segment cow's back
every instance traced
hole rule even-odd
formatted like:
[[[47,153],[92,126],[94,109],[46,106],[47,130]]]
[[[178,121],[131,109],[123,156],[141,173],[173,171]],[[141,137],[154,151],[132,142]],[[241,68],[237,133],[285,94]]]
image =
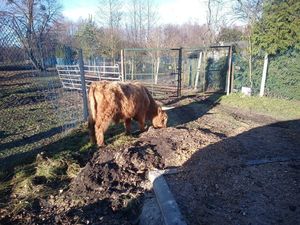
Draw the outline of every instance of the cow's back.
[[[134,82],[135,83],[117,82],[100,81],[98,82],[93,82],[90,87],[89,95],[90,107],[95,109],[94,112],[91,109],[91,113],[94,120],[96,119],[96,115],[103,112],[107,109],[110,109],[111,113],[118,118],[113,118],[116,120],[127,118],[134,118],[137,114],[145,111],[148,112],[149,106],[151,103],[151,99],[149,99],[149,95],[146,88],[142,85],[138,83]]]
[[[132,118],[138,114],[147,112],[150,104],[150,102],[149,98],[145,89],[141,84],[137,83],[133,82],[135,83],[118,83],[120,88],[119,97],[120,101],[121,99],[120,105],[122,114],[127,118]]]

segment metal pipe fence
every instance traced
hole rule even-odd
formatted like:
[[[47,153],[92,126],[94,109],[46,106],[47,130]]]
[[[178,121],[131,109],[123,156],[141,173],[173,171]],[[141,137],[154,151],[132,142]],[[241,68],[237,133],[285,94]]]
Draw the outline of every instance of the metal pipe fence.
[[[118,64],[111,66],[113,65],[106,65],[104,64],[100,66],[95,66],[85,65],[83,66],[84,70],[84,74],[86,85],[89,87],[90,84],[94,81],[108,80],[109,81],[122,81],[123,79]],[[67,89],[71,89],[78,90],[82,91],[81,83],[80,70],[79,65],[56,65],[56,69],[58,73],[58,75],[62,84],[63,88]]]

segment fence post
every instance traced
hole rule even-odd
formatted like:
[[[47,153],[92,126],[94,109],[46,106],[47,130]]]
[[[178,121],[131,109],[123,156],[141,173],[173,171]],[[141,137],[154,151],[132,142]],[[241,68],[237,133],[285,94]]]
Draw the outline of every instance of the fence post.
[[[177,50],[179,50],[178,65],[178,82],[177,93],[177,97],[180,97],[181,95],[181,84],[182,76],[181,78],[182,72],[182,47],[181,47]]]
[[[121,52],[121,73],[122,79],[121,77],[122,81],[125,81],[125,77],[124,64],[124,49],[122,49]]]
[[[199,53],[199,56],[197,70],[196,77],[195,79],[194,90],[197,90],[198,83],[200,71],[201,69],[202,55],[203,54],[202,51]]]
[[[264,62],[263,71],[261,83],[259,96],[262,97],[264,96],[265,85],[267,73],[268,67],[268,54],[266,53],[264,58]]]
[[[205,69],[207,65],[207,57],[206,59],[207,53],[207,48],[205,48],[203,55],[203,65],[202,67],[204,72],[203,73],[203,77],[202,88],[202,92],[205,93],[206,89],[206,69]]]
[[[227,81],[226,84],[226,94],[229,95],[230,93],[231,74],[232,58],[232,46],[229,47],[228,63]]]
[[[82,49],[80,49],[78,50],[79,54],[79,67],[80,71],[81,85],[82,90],[83,104],[83,113],[84,121],[87,121],[88,115],[88,110],[87,97],[87,93],[85,80],[84,69],[84,65],[83,58]]]
[[[231,85],[230,92],[233,93],[234,85],[234,74],[235,70],[234,72],[235,63],[233,61],[231,71]]]

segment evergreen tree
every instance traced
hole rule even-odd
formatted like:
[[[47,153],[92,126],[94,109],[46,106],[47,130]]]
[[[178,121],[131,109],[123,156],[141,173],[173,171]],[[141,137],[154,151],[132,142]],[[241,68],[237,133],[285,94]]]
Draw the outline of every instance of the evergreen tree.
[[[255,24],[254,29],[254,33],[252,37],[254,45],[254,51],[258,54],[264,53],[265,55],[263,72],[262,76],[260,92],[260,96],[264,96],[265,81],[266,81],[268,62],[268,56],[277,54],[293,48],[298,49],[300,48],[300,2],[297,0],[268,0],[264,2],[262,18]]]
[[[291,47],[300,48],[300,0],[268,0],[264,2],[263,13],[261,20],[255,24],[253,37],[254,49],[256,53],[263,51],[269,54],[275,54],[280,51],[284,51]]]
[[[75,35],[76,40],[78,44],[83,51],[83,55],[88,58],[91,58],[104,53],[105,54],[104,50],[101,46],[101,42],[100,40],[103,35],[101,31],[97,26],[93,20],[94,19],[90,18],[82,24],[79,29]]]

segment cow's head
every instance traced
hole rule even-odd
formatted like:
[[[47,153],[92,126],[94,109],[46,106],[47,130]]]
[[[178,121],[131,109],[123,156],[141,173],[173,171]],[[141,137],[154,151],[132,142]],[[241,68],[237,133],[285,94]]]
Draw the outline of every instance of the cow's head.
[[[159,107],[158,107],[157,111],[157,115],[153,117],[152,123],[153,123],[154,128],[165,128],[167,127],[167,123],[168,117],[166,112],[161,109],[163,108]]]

